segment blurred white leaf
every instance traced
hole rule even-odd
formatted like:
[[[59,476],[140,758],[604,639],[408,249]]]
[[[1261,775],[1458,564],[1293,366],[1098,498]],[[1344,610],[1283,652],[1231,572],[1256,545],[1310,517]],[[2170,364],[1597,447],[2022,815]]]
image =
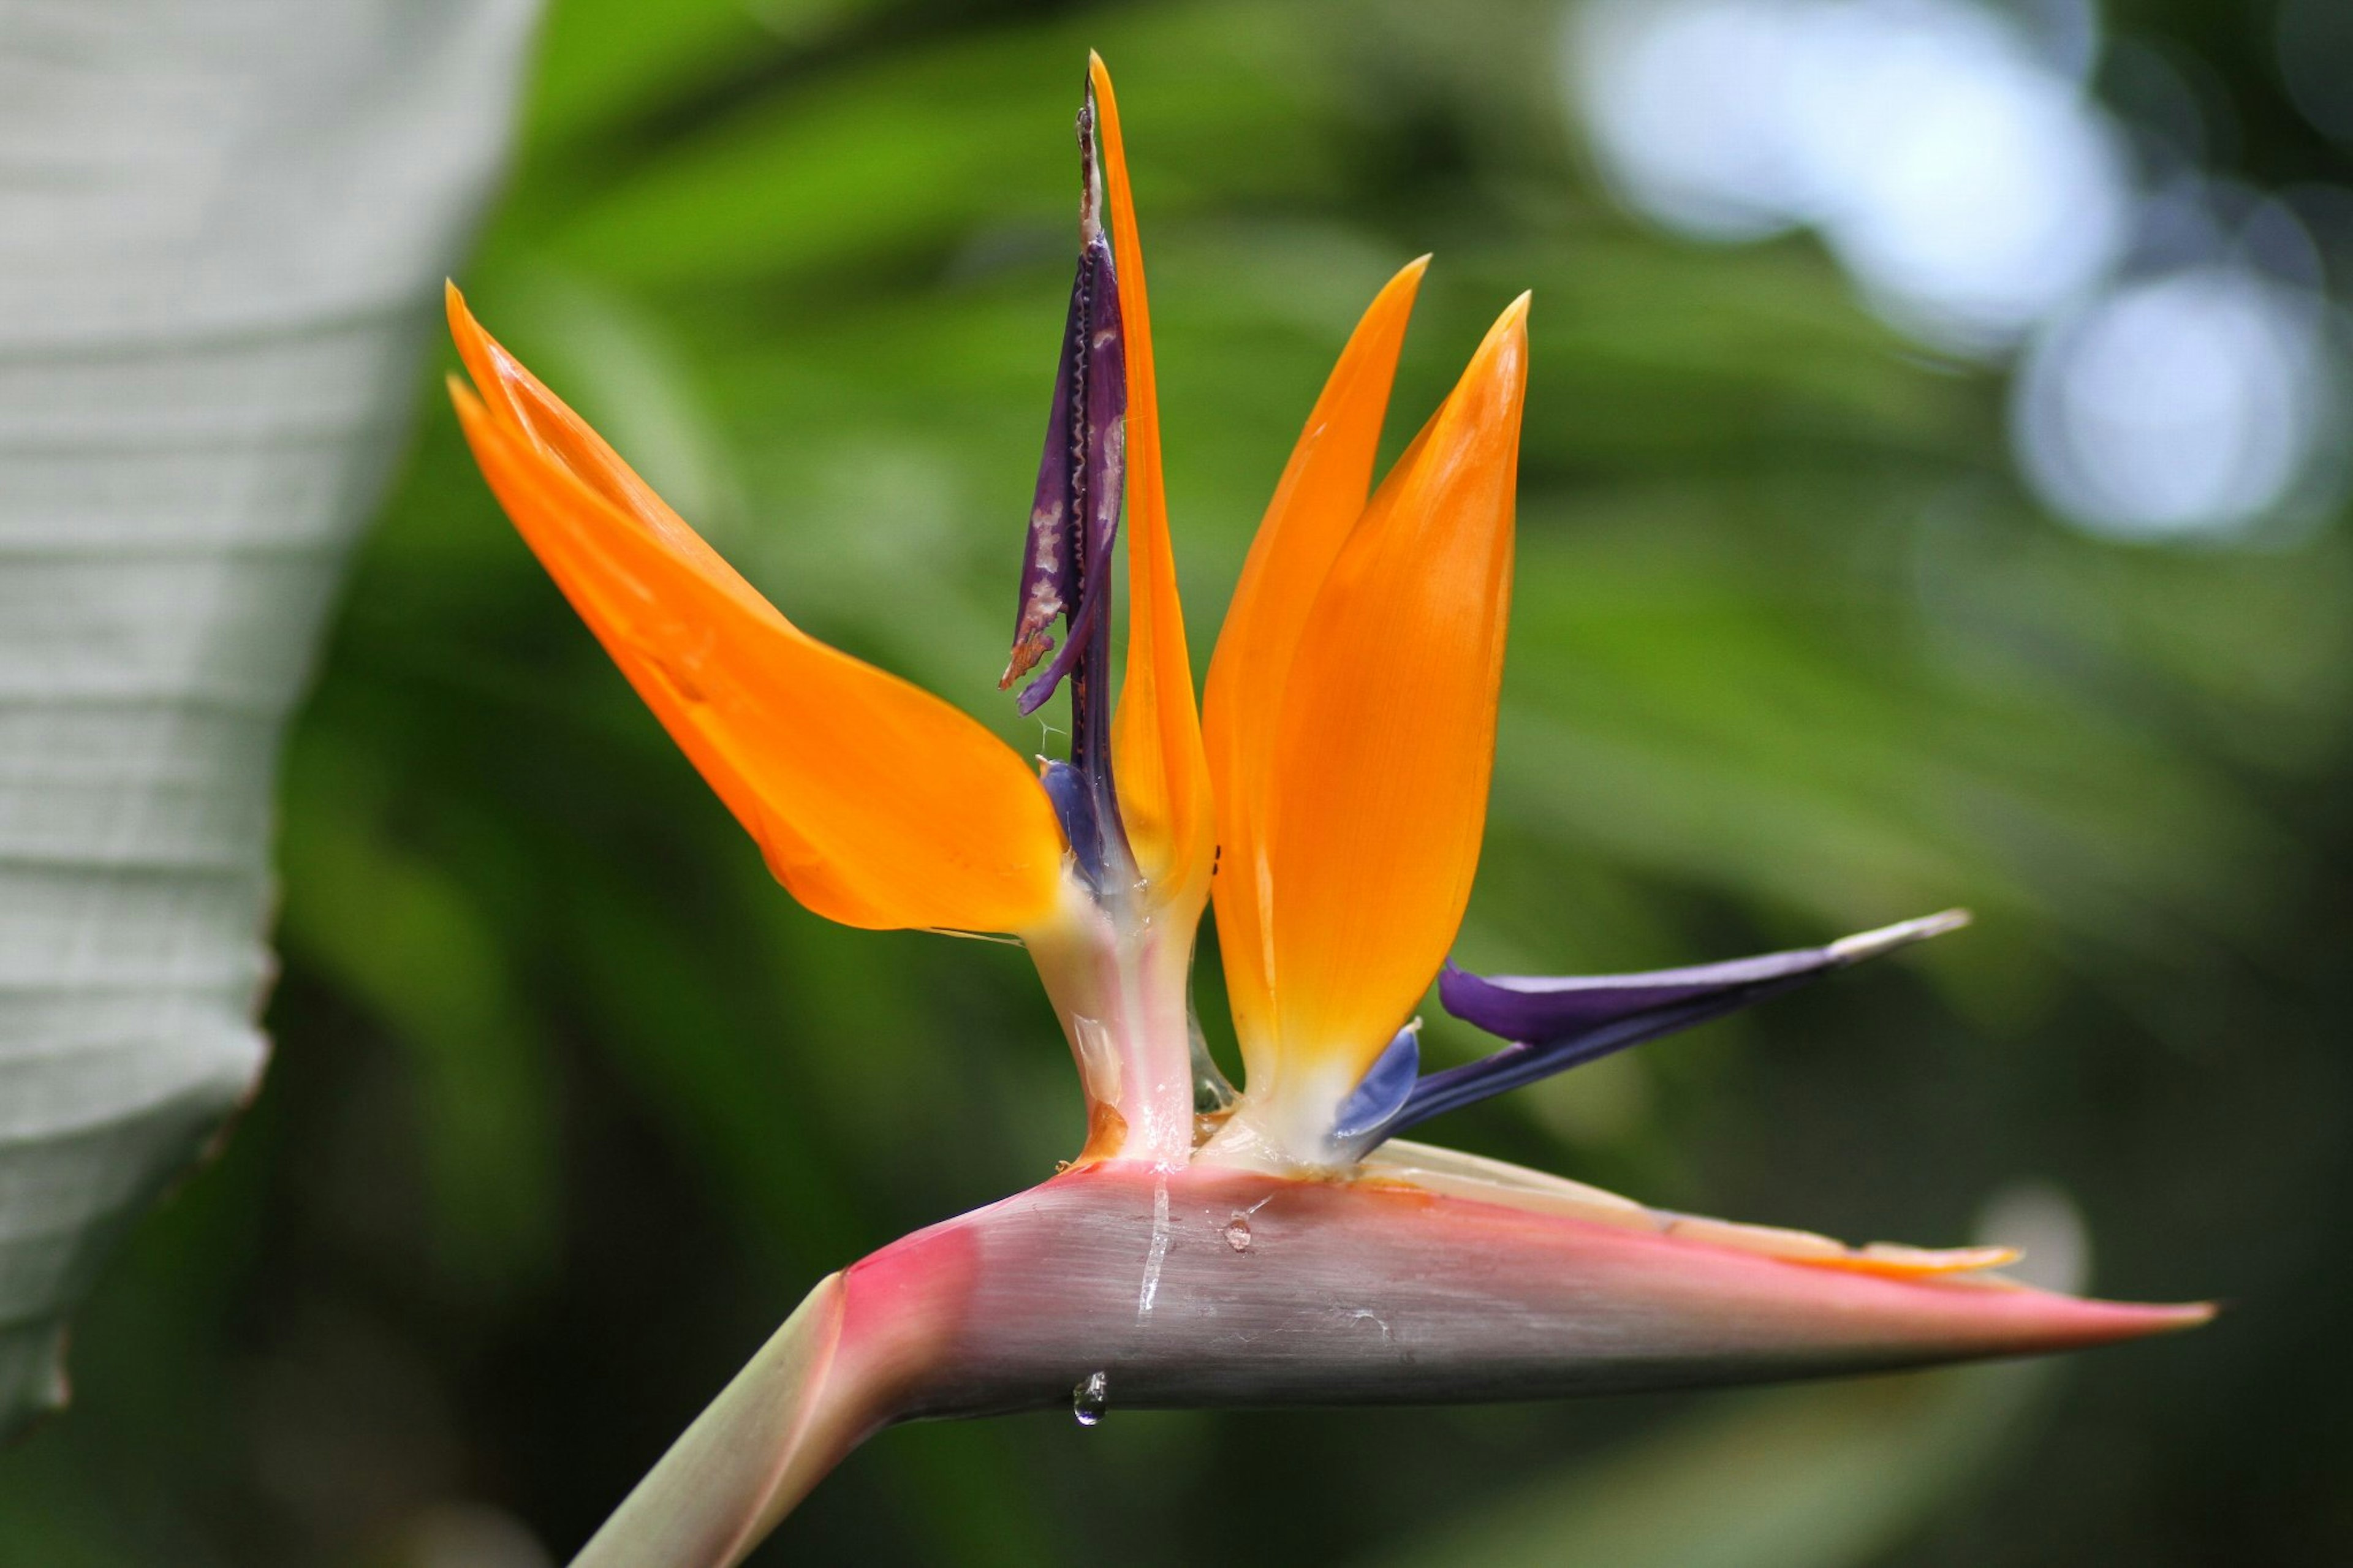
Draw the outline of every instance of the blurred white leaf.
[[[534,0],[227,0],[191,7],[136,0],[7,0],[0,5],[0,1432],[63,1400],[63,1320],[117,1236],[251,1091],[267,1050],[253,1020],[269,981],[270,800],[280,731],[302,686],[352,537],[369,516],[415,402],[417,362],[447,272],[498,171]]]

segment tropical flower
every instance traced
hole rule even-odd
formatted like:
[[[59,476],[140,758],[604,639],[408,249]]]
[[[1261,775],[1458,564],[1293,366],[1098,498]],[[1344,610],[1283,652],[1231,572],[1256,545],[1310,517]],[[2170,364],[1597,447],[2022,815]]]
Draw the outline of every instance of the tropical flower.
[[[863,1434],[895,1417],[1001,1411],[1068,1397],[1086,1420],[1108,1405],[1475,1399],[1793,1376],[2101,1342],[2203,1321],[2208,1310],[2076,1301],[2002,1280],[2006,1249],[1852,1248],[1811,1235],[1668,1214],[1562,1179],[1394,1138],[1428,1117],[1727,1011],[1961,921],[1936,915],[1813,949],[1687,969],[1599,978],[1478,977],[1446,964],[1471,890],[1486,808],[1512,574],[1515,458],[1527,360],[1525,294],[1489,330],[1454,387],[1376,489],[1374,459],[1405,327],[1428,258],[1408,264],[1372,300],[1309,416],[1247,559],[1197,712],[1165,505],[1147,295],[1113,85],[1096,58],[1081,118],[1082,239],[1023,560],[1008,685],[1025,713],[1070,688],[1071,754],[1031,769],[982,725],[925,692],[807,637],[731,569],[601,439],[448,297],[453,334],[473,384],[450,388],[468,440],[508,514],[637,690],[760,846],[776,879],[815,911],[852,926],[1009,933],[1029,948],[1061,1019],[1089,1105],[1089,1137],[1070,1168],[1039,1188],[909,1237],[828,1279],[617,1515],[581,1562],[733,1563]],[[1246,1079],[1237,1096],[1201,1046],[1187,1000],[1197,925],[1213,900]],[[1445,1008],[1505,1042],[1484,1061],[1424,1075],[1412,1012],[1436,977]],[[1125,526],[1131,605],[1124,668],[1112,701],[1113,546]]]

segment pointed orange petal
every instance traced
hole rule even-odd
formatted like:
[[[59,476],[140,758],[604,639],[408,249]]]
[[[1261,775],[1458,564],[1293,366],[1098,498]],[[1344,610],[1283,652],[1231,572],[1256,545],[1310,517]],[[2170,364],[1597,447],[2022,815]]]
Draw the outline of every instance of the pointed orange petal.
[[[1383,420],[1405,331],[1429,257],[1405,267],[1385,286],[1359,321],[1302,431],[1244,564],[1212,658],[1204,698],[1202,727],[1215,795],[1221,857],[1213,887],[1227,989],[1246,1063],[1254,1076],[1266,1068],[1250,1063],[1273,1050],[1264,912],[1270,878],[1263,832],[1281,702],[1299,639],[1321,584],[1366,505]]]
[[[484,475],[520,531],[637,690],[763,849],[776,877],[812,910],[853,926],[1026,931],[1049,921],[1058,902],[1063,843],[1049,801],[1016,753],[949,704],[801,633],[686,526],[600,438],[476,324],[452,291],[452,329],[488,402],[452,381],[452,399]]]
[[[1250,1094],[1315,1100],[1343,1095],[1400,1027],[1445,956],[1467,903],[1483,828],[1512,574],[1514,477],[1526,356],[1524,295],[1496,322],[1447,402],[1385,482],[1339,551],[1300,633],[1282,698],[1265,824],[1269,975],[1279,1049],[1271,1083],[1251,1076]]]
[[[1140,869],[1164,898],[1198,907],[1214,858],[1216,829],[1166,511],[1155,375],[1145,277],[1116,103],[1108,72],[1098,54],[1089,56],[1112,220],[1110,226],[1126,339],[1127,539],[1130,606],[1125,671],[1113,729],[1113,770],[1122,816]]]

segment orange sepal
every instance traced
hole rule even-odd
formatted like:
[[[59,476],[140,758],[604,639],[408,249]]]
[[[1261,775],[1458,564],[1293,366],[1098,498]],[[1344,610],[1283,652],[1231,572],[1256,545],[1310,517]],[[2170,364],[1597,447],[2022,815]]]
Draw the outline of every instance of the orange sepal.
[[[1216,826],[1168,529],[1145,282],[1115,98],[1101,56],[1090,53],[1090,79],[1094,91],[1125,341],[1127,506],[1125,514],[1130,604],[1126,662],[1112,736],[1113,771],[1122,818],[1140,870],[1162,900],[1199,908],[1215,855]]]
[[[1337,552],[1301,629],[1284,688],[1268,785],[1265,856],[1273,899],[1266,913],[1277,1053],[1270,1083],[1253,1070],[1250,1089],[1277,1095],[1296,1069],[1325,1088],[1347,1086],[1391,1040],[1445,957],[1467,903],[1483,829],[1512,575],[1516,455],[1526,360],[1525,295],[1497,321],[1449,398],[1390,474]]]
[[[1211,660],[1203,703],[1203,732],[1215,794],[1221,858],[1213,889],[1227,989],[1246,1062],[1274,1048],[1265,918],[1272,889],[1263,838],[1281,703],[1299,639],[1323,581],[1366,506],[1381,430],[1406,329],[1429,257],[1401,268],[1368,306],[1338,360],[1302,431],[1246,559]]]
[[[453,287],[447,297],[454,338],[482,396],[452,379],[451,392],[465,434],[492,489],[525,540],[644,700],[762,848],[776,877],[812,910],[851,926],[1023,932],[1050,921],[1058,905],[1064,840],[1044,792],[1012,749],[948,703],[801,633],[693,531],[592,430],[477,324]]]

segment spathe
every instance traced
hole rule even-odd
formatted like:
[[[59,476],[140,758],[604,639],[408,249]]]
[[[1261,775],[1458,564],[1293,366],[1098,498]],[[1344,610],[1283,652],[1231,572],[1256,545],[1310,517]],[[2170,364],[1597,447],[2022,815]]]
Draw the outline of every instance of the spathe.
[[[1762,1230],[1740,1247],[1722,1239],[1748,1229],[1666,1215],[1512,1167],[1402,1145],[1398,1164],[1368,1163],[1356,1181],[1305,1180],[1198,1164],[1171,1171],[1134,1161],[1102,1162],[902,1239],[825,1280],[582,1551],[574,1568],[723,1568],[739,1561],[851,1447],[892,1421],[1065,1406],[1093,1380],[1113,1413],[1123,1407],[1435,1403],[1534,1398],[1820,1376],[2098,1345],[2207,1321],[2211,1308],[2092,1301],[2020,1286],[1969,1268],[1987,1254],[1764,1253],[1752,1247],[1805,1245]]]

